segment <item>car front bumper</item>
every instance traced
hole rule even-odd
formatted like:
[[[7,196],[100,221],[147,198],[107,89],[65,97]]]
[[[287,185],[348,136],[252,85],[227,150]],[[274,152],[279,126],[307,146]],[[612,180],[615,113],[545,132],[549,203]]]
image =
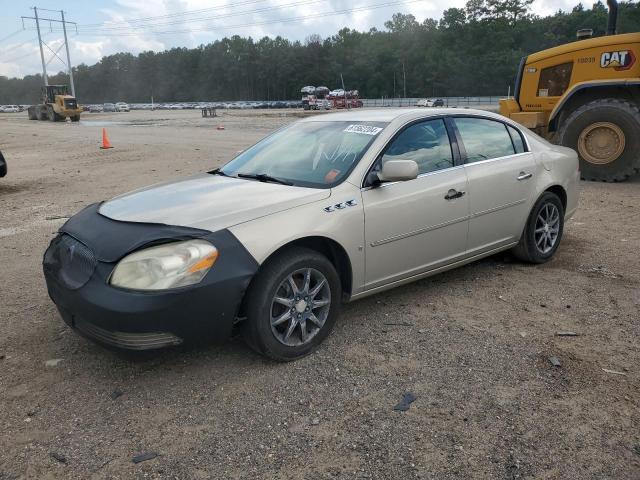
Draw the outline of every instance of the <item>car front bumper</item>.
[[[107,346],[133,350],[153,349],[186,343],[209,342],[228,339],[232,333],[245,291],[258,266],[253,258],[229,231],[208,232],[174,226],[116,221],[98,214],[98,206],[93,205],[74,216],[62,227],[59,235],[53,239],[44,256],[43,269],[49,295],[66,323],[81,334]],[[219,258],[201,282],[191,286],[159,291],[134,291],[111,286],[107,281],[119,260],[130,253],[159,243],[184,240],[190,238],[200,238],[211,242],[220,252]]]
[[[166,347],[187,342],[223,340],[231,337],[234,321],[243,295],[242,278],[230,278],[208,281],[204,284],[170,291],[152,293],[127,291],[108,285],[104,279],[105,270],[112,271],[104,265],[99,265],[96,273],[84,286],[75,290],[66,287],[49,272],[44,271],[49,295],[57,307],[65,323],[84,336],[106,345],[123,349],[140,350]]]

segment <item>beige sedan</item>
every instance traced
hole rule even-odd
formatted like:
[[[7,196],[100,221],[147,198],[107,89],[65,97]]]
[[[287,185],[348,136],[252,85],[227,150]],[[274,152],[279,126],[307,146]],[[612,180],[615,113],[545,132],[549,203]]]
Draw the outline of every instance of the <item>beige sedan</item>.
[[[51,296],[69,325],[98,342],[123,348],[154,348],[186,342],[242,334],[254,349],[276,360],[292,360],[308,354],[331,332],[342,304],[509,249],[526,262],[541,263],[550,260],[560,245],[564,222],[576,212],[579,175],[576,152],[551,144],[503,117],[482,111],[451,109],[357,110],[359,111],[312,116],[279,130],[243,152],[220,169],[129,193],[84,210],[64,225],[45,256],[45,273]]]

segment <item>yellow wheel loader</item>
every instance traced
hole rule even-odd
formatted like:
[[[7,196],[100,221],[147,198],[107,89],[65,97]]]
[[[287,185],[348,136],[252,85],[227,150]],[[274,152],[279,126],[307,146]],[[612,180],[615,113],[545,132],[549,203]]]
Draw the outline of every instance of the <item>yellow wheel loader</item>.
[[[67,116],[71,121],[75,122],[79,121],[82,108],[78,106],[76,98],[68,94],[67,85],[47,85],[42,87],[42,99],[40,104],[28,107],[28,118],[32,120],[66,121]]]
[[[578,41],[537,52],[522,59],[517,72],[514,98],[500,99],[500,113],[535,131],[555,143],[572,148],[579,153],[582,179],[621,182],[640,170],[640,33],[616,34],[617,4],[616,0],[608,0],[609,12],[606,36],[591,38],[592,30],[579,30]]]

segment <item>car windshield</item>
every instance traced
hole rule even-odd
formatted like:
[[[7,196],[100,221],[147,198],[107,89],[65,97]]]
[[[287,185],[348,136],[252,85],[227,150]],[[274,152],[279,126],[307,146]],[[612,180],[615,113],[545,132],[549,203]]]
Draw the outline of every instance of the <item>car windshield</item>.
[[[376,137],[387,124],[382,122],[313,121],[297,123],[276,132],[242,153],[220,170],[223,175],[232,176],[260,176],[263,181],[268,181],[265,176],[271,177],[298,186],[318,188],[328,188],[341,182],[358,162]]]

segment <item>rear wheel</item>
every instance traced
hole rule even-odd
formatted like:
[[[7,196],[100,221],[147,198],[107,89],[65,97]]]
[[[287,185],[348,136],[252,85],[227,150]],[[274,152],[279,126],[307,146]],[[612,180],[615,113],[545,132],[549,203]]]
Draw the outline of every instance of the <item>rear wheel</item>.
[[[513,253],[520,259],[529,263],[543,263],[551,259],[555,253],[562,238],[564,223],[564,209],[560,198],[552,192],[545,192],[538,200],[530,213],[521,238],[519,244],[513,249]]]
[[[327,337],[334,325],[340,309],[341,295],[341,286],[339,277],[333,265],[326,257],[310,249],[295,247],[282,252],[265,264],[252,284],[247,294],[246,309],[247,320],[244,326],[244,336],[250,346],[260,353],[278,361],[291,361],[308,355]]]
[[[640,110],[630,103],[619,99],[610,98],[592,101],[576,109],[563,121],[558,133],[558,140],[560,144],[577,150],[580,158],[580,167],[582,178],[588,180],[623,181],[640,169]]]
[[[80,119],[80,115],[70,116],[72,122],[78,122]]]

